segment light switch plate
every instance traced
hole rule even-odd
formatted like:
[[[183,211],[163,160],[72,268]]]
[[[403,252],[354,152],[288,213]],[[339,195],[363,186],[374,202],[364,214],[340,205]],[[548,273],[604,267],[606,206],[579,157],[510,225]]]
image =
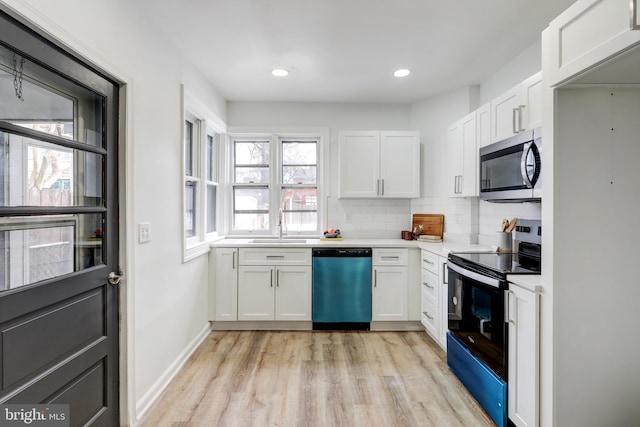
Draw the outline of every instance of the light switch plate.
[[[151,238],[150,223],[139,223],[138,226],[138,237],[139,243],[145,243],[150,242]]]

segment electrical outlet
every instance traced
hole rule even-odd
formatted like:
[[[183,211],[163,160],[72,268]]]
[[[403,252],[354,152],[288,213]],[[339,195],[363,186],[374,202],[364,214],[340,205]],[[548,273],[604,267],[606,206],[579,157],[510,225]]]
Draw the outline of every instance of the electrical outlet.
[[[138,226],[138,237],[139,243],[143,243],[150,242],[151,238],[150,223],[139,223]]]

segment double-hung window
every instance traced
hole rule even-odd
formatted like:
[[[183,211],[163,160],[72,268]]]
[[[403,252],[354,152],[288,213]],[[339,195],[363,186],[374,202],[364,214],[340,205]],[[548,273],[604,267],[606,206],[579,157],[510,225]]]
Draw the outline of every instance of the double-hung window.
[[[184,261],[188,260],[208,251],[208,242],[218,236],[219,176],[219,148],[220,134],[225,131],[224,124],[192,98],[184,94],[185,103],[183,131],[184,139],[184,160],[183,164],[184,196],[183,224],[184,242]]]
[[[318,234],[320,228],[319,205],[319,175],[321,154],[321,137],[308,135],[285,136],[281,135],[245,135],[241,136],[231,136],[230,141],[233,162],[232,171],[232,234],[266,234],[275,235],[281,230],[283,234],[312,235]]]

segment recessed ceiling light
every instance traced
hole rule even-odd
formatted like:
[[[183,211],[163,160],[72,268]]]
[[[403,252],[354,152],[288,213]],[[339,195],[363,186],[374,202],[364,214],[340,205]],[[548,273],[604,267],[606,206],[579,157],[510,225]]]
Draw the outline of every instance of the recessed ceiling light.
[[[409,75],[410,74],[410,70],[406,69],[398,69],[392,74],[396,77],[405,77]]]
[[[272,74],[277,77],[285,77],[289,75],[289,71],[285,69],[281,68],[277,68],[272,70]]]

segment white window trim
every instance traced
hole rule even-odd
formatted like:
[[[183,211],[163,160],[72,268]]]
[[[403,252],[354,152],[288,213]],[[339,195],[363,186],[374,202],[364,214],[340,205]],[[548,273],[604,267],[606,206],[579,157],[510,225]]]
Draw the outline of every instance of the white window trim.
[[[218,232],[206,233],[206,167],[206,139],[207,133],[217,133],[222,137],[226,132],[226,124],[216,115],[209,110],[202,102],[185,90],[185,85],[181,85],[181,154],[181,203],[183,258],[184,263],[209,252],[211,242],[219,237]],[[186,156],[184,144],[185,138],[185,121],[192,117],[199,122],[199,126],[193,130],[198,132],[194,140],[193,149],[196,155],[193,156],[194,179],[198,184],[195,207],[196,217],[196,235],[188,238],[185,237],[185,207],[186,197],[185,184],[186,176],[185,164]],[[221,195],[219,190],[217,194],[218,201],[216,205],[218,222],[216,229],[220,229]],[[220,157],[221,152],[219,143],[214,155],[220,171]],[[218,186],[220,191],[220,173],[219,171]]]
[[[227,137],[224,144],[225,148],[225,203],[228,208],[224,210],[225,233],[234,237],[275,237],[274,230],[269,230],[250,232],[243,230],[236,231],[232,229],[233,219],[233,154],[232,145],[233,141],[247,139],[254,140],[258,138],[268,139],[277,147],[282,140],[299,138],[304,139],[317,139],[319,147],[318,152],[317,188],[318,198],[318,224],[319,232],[323,229],[327,215],[324,200],[326,195],[330,194],[328,177],[330,176],[330,145],[329,141],[330,129],[325,127],[229,127]],[[290,231],[284,237],[304,237],[311,238],[318,237],[318,234],[311,232]],[[280,163],[272,161],[270,167],[271,175],[281,173],[276,166]],[[277,189],[273,187],[270,196],[272,204],[279,198]],[[270,224],[277,223],[276,212],[271,209],[270,214]],[[272,151],[273,155],[279,156],[279,149]]]

